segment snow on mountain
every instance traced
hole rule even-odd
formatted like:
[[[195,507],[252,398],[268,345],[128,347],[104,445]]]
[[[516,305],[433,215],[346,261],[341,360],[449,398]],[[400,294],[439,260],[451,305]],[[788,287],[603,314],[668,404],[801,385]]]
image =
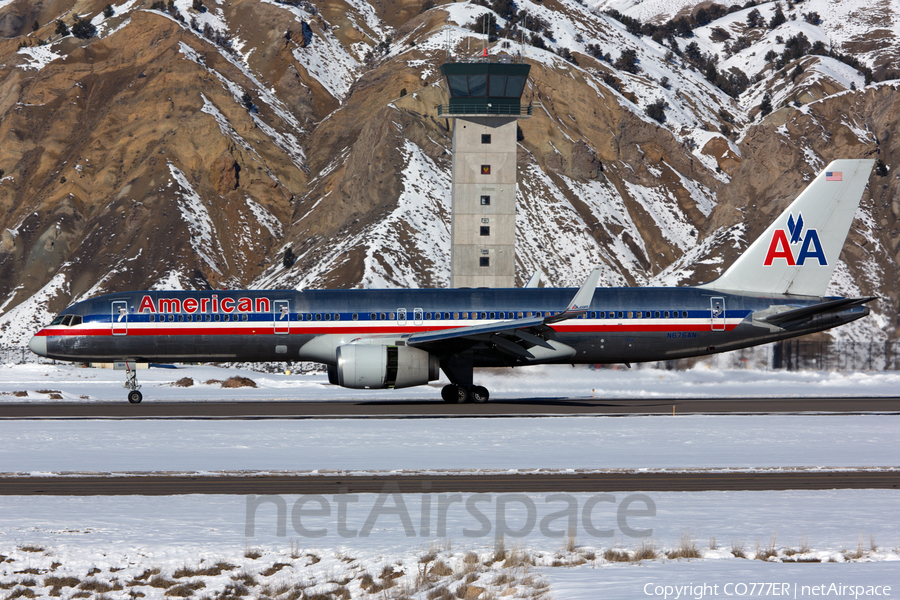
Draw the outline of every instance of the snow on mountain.
[[[98,193],[85,185],[101,173],[116,185],[102,203],[113,208],[126,182],[148,182],[147,190],[169,189],[188,234],[177,250],[178,264],[155,264],[151,248],[140,246],[110,257],[92,281],[58,287],[65,258],[35,288],[16,274],[1,291],[6,320],[26,293],[33,299],[21,306],[34,322],[51,313],[47,303],[65,304],[65,290],[80,298],[122,287],[193,287],[226,282],[255,287],[441,287],[449,282],[450,126],[433,108],[445,100],[438,71],[448,52],[455,57],[522,52],[532,70],[524,101],[536,103],[533,118],[523,122],[517,197],[517,279],[541,269],[549,285],[577,285],[598,265],[604,286],[686,283],[714,278],[757,235],[774,203],[784,203],[835,156],[883,156],[888,164],[894,140],[886,82],[866,86],[866,75],[835,57],[805,55],[777,70],[774,62],[794,35],[854,57],[885,79],[895,58],[899,11],[894,4],[810,0],[783,7],[786,21],[769,30],[776,2],[741,8],[730,0],[719,3],[734,10],[674,41],[633,35],[624,24],[601,12],[610,8],[657,25],[690,14],[699,5],[688,0],[516,2],[515,8],[543,21],[550,30],[538,47],[510,39],[489,43],[468,28],[492,9],[466,0],[420,12],[351,0],[343,14],[306,3],[216,1],[198,12],[188,0],[175,1],[184,21],[164,12],[143,10],[129,0],[105,18],[98,7],[85,13],[97,26],[100,39],[53,38],[47,46],[23,32],[26,43],[3,56],[12,74],[36,75],[35,92],[8,111],[0,104],[0,120],[8,132],[25,130],[12,120],[16,112],[53,102],[63,107],[95,102],[99,95],[79,76],[52,87],[41,76],[52,71],[57,81],[77,52],[89,52],[98,39],[113,46],[166,17],[166,36],[179,35],[175,55],[194,85],[180,98],[163,84],[151,89],[166,109],[151,113],[160,125],[173,116],[181,130],[208,136],[173,155],[163,136],[150,142],[144,155],[127,159],[145,170],[119,172],[72,140],[54,141],[67,149],[41,176],[55,183],[75,164],[73,206]],[[874,178],[848,244],[850,256],[835,273],[834,292],[897,297],[894,253],[890,241],[898,213],[889,197],[893,181]],[[10,213],[7,229],[32,212],[42,198],[63,196],[31,182],[25,145],[6,137],[0,159],[7,181],[34,187],[17,198],[24,208]],[[683,54],[692,43],[724,73],[744,72],[750,85],[732,98]],[[37,237],[3,233],[0,268],[9,255],[21,258]],[[874,305],[873,329],[894,336],[890,299]],[[141,65],[132,87],[165,74]],[[635,73],[616,65],[625,50],[635,54]],[[0,206],[12,206],[12,185],[0,185]],[[302,268],[285,269],[281,259],[289,247]],[[758,9],[766,26],[750,28],[747,15]],[[223,187],[219,159],[235,176]],[[650,118],[650,106],[661,101],[663,118]],[[763,118],[760,107],[767,95],[774,111]],[[209,38],[209,28],[230,37],[231,43]],[[821,23],[806,22],[808,12],[818,12]],[[493,13],[500,28],[511,24],[498,13]],[[180,124],[193,111],[198,124]],[[50,142],[27,138],[29,147]],[[153,167],[154,152],[166,167]],[[0,12],[13,5],[0,0]]]

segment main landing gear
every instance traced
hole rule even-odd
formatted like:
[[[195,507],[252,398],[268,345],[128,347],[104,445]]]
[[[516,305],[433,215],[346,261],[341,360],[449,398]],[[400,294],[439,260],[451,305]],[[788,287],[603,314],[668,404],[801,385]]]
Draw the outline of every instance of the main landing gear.
[[[127,397],[129,402],[133,404],[139,404],[142,400],[142,395],[139,390],[141,386],[137,383],[136,370],[136,364],[133,370],[131,363],[126,362],[126,383],[122,386],[129,390]]]
[[[450,384],[442,388],[441,394],[444,401],[450,403],[463,403],[467,402],[486,403],[489,398],[489,392],[484,386],[472,386],[468,387],[454,384]]]

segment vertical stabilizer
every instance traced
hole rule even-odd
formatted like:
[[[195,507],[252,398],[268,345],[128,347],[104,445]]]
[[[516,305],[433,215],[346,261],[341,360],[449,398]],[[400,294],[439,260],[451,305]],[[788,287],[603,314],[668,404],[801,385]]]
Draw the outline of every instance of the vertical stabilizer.
[[[735,262],[721,277],[698,287],[715,290],[817,296],[824,296],[875,161],[868,159],[833,160],[827,167]]]

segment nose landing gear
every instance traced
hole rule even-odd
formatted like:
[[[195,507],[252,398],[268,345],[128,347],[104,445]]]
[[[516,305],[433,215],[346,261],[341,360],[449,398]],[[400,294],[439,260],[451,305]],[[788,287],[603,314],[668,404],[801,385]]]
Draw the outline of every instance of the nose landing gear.
[[[126,360],[125,364],[126,376],[126,380],[123,387],[129,390],[127,397],[129,403],[138,404],[142,402],[142,395],[140,391],[137,391],[142,387],[137,383],[136,370],[136,365]]]

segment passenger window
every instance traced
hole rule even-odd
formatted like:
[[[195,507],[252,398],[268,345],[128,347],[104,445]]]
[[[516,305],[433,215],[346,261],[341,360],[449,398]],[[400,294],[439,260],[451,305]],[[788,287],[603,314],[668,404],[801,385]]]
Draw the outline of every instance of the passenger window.
[[[248,321],[248,316],[249,315],[245,314],[241,316],[243,321]]]
[[[392,312],[388,314],[389,321],[390,320],[395,320],[396,318],[396,313]]]
[[[435,312],[434,315],[434,319],[436,320],[440,320],[441,318],[441,313],[439,312]]]
[[[495,319],[496,317],[494,312],[491,312],[490,315],[490,319]]]
[[[179,322],[183,322],[184,320],[184,316],[179,314],[177,317],[177,319]]]
[[[149,322],[155,322],[156,320],[156,316],[154,315],[150,315],[149,318]]]
[[[353,313],[352,315],[352,319],[353,321],[357,321],[359,317],[358,318],[358,313]]]
[[[216,314],[215,317],[215,321],[218,322],[221,320],[221,316],[218,314]]]
[[[624,311],[618,311],[618,318],[624,318]]]
[[[449,312],[445,312],[444,315],[444,319],[447,320],[451,318]]]
[[[379,318],[381,320],[385,320],[386,318],[386,313],[380,313]]]
[[[376,313],[370,313],[370,320],[377,320],[377,316]]]
[[[686,311],[682,311],[682,318],[688,318],[688,312]]]
[[[660,311],[655,311],[655,318],[660,318]]]
[[[664,314],[664,318],[669,318],[670,314],[669,315],[669,311],[665,311]]]
[[[454,320],[458,320],[460,317],[460,313],[456,312],[454,312],[453,315]]]

